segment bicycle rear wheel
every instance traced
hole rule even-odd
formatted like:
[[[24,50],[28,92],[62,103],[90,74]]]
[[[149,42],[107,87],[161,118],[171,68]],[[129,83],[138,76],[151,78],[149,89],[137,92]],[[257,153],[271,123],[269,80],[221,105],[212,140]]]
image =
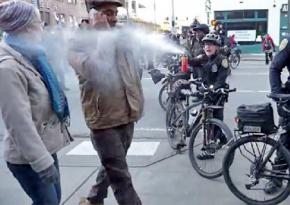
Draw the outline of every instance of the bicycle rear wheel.
[[[193,130],[190,136],[189,145],[189,156],[192,166],[201,176],[209,179],[214,178],[220,177],[222,174],[222,164],[223,158],[227,150],[227,146],[226,142],[222,144],[220,138],[225,137],[227,141],[230,141],[233,137],[232,133],[228,127],[225,123],[218,119],[209,119],[203,123],[199,123]],[[208,154],[209,158],[203,159],[202,156]]]
[[[284,146],[277,145],[278,142],[271,138],[267,137],[250,136],[238,139],[229,149],[224,159],[223,166],[223,173],[225,181],[231,192],[241,200],[248,204],[257,205],[272,205],[277,204],[286,199],[290,193],[289,169],[290,161],[290,155]],[[285,177],[282,180],[282,186],[278,193],[268,195],[264,192],[264,188],[269,179],[278,179],[278,177]],[[280,150],[288,166],[287,170],[282,171],[272,169],[277,150]],[[262,161],[265,161],[265,166],[262,166]]]
[[[186,145],[185,142],[186,139],[185,134],[186,124],[187,124],[186,120],[185,115],[180,113],[185,111],[184,105],[180,102],[175,102],[177,103],[170,104],[166,113],[166,129],[169,143],[172,149],[178,149]]]

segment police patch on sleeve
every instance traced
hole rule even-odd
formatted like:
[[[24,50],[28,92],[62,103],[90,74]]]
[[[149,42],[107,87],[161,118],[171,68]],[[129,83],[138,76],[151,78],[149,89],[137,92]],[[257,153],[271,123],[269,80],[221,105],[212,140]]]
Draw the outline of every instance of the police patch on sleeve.
[[[228,60],[227,59],[223,59],[221,64],[223,64],[221,65],[225,68],[228,68],[229,66]]]
[[[281,50],[285,49],[285,47],[286,47],[288,43],[288,39],[284,38],[286,39],[283,39],[281,43],[280,42],[279,51],[283,51]]]

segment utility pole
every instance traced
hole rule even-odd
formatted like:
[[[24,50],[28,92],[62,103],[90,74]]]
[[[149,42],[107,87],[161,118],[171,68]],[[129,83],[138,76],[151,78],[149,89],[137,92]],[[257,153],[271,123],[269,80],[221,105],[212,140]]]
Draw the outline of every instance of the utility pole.
[[[130,3],[129,0],[125,0],[125,7],[127,14],[127,23],[130,23],[130,19],[129,6]]]
[[[211,8],[211,0],[205,0],[205,11],[207,15],[207,24],[210,24],[210,20]]]
[[[154,0],[154,24],[156,25],[157,24],[156,19],[156,0]]]
[[[172,31],[174,31],[175,25],[175,15],[174,10],[175,12],[174,5],[174,0],[172,0],[172,26],[171,24],[172,28]],[[289,0],[289,1],[290,1],[290,0]]]

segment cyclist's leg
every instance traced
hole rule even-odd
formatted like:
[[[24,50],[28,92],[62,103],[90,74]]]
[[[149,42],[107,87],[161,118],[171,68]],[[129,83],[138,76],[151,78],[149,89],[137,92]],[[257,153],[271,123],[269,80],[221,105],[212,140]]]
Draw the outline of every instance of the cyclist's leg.
[[[265,51],[265,62],[267,66],[269,63],[268,53],[269,52]]]
[[[213,127],[209,127],[209,129],[213,129],[213,134],[210,136],[207,137],[213,137],[213,139],[209,139],[210,141],[212,140],[214,144],[215,143],[218,138],[218,144],[216,144],[216,149],[219,149],[228,142],[226,137],[220,128],[220,127],[215,126]],[[202,148],[205,150],[203,152],[197,155],[197,158],[200,160],[204,160],[213,159],[215,156],[215,150],[214,152],[211,148],[210,151],[206,148]],[[224,109],[217,109],[213,111],[213,118],[219,119],[219,120],[223,121],[224,113],[223,115]],[[212,131],[208,131],[209,134]],[[211,144],[210,142],[209,144]]]
[[[219,145],[222,146],[227,143],[227,139],[223,132],[221,131],[219,127],[215,127],[215,128],[214,132],[217,139],[219,139]],[[224,117],[224,108],[220,109],[218,109],[214,110],[213,117],[222,121],[223,121]]]
[[[281,125],[285,131],[285,132],[280,135],[280,137],[279,141],[290,151],[290,118],[282,118],[281,116],[280,121]],[[274,161],[273,170],[283,172],[281,173],[286,172],[286,171],[288,167],[283,155],[279,149],[277,152],[277,155]],[[272,179],[266,184],[265,188],[265,192],[269,194],[275,194],[282,186],[282,180],[276,179]]]
[[[270,51],[269,56],[270,61],[274,60],[273,59],[273,53],[271,52]]]

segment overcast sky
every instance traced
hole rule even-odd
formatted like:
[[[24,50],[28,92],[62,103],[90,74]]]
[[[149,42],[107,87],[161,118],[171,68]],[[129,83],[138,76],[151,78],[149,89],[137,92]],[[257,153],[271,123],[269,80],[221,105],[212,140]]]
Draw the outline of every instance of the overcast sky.
[[[191,21],[196,15],[201,21],[205,21],[205,9],[204,0],[174,0],[175,4],[175,16],[179,18],[180,19],[185,19],[187,16]],[[156,4],[156,19],[158,23],[161,23],[167,16],[171,18],[172,9],[171,4],[172,0],[155,0]],[[144,16],[148,19],[146,20],[150,20],[154,21],[154,11],[153,7],[154,3],[154,0],[140,0],[138,1],[146,6],[146,9],[142,12],[140,11],[142,15],[142,17]]]

